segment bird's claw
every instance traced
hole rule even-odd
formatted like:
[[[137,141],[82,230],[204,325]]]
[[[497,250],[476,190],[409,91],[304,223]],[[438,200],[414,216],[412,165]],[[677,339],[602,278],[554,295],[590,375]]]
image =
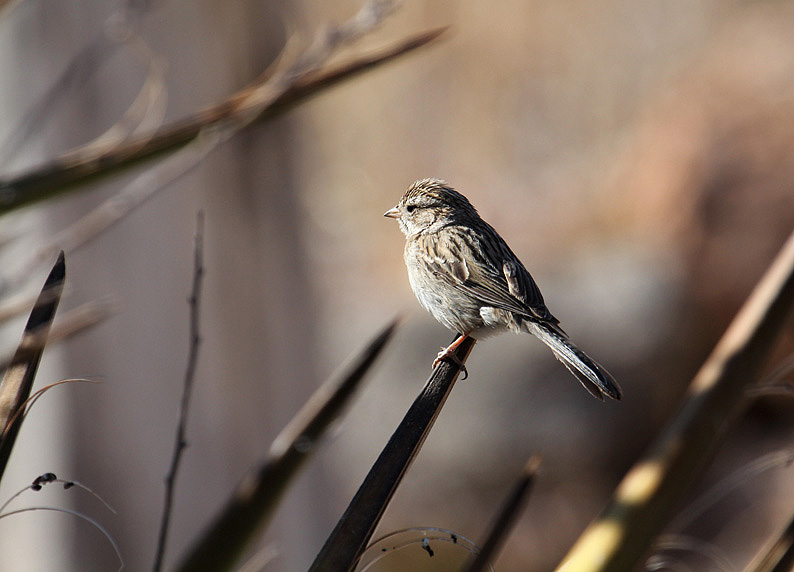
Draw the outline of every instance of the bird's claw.
[[[468,372],[466,366],[457,356],[454,352],[454,349],[449,347],[441,347],[442,351],[438,353],[432,365],[433,369],[434,368],[445,359],[447,359],[457,365],[463,374],[462,380],[468,379]]]

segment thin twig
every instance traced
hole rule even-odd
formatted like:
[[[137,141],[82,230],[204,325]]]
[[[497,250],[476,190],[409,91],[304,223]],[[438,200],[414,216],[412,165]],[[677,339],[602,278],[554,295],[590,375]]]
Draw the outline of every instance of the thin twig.
[[[45,511],[58,512],[71,515],[81,519],[89,523],[101,532],[107,538],[113,549],[120,564],[117,570],[119,572],[123,569],[125,565],[120,548],[115,540],[109,532],[97,521],[91,518],[86,515],[70,509],[46,506],[38,506],[36,507],[30,507],[14,510],[3,514],[1,518],[6,518],[15,515],[28,512]]]
[[[111,513],[117,514],[117,511],[106,501],[94,491],[85,485],[77,481],[71,480],[60,479],[53,473],[46,473],[35,479],[33,483],[19,490],[3,503],[0,507],[0,518],[6,516],[4,512],[10,504],[24,493],[28,491],[32,491],[36,492],[41,490],[42,486],[54,483],[58,483],[62,484],[64,489],[69,489],[76,487],[87,492],[102,503]]]
[[[186,446],[186,430],[190,399],[194,382],[201,341],[200,332],[200,301],[202,281],[204,273],[203,258],[203,212],[199,211],[197,219],[194,254],[194,268],[192,290],[189,300],[190,316],[190,337],[189,352],[183,386],[183,393],[179,408],[176,437],[170,467],[165,479],[165,496],[157,547],[153,567],[153,572],[160,572],[165,551],[170,520],[172,511],[176,480],[181,458]]]
[[[27,417],[35,404],[47,391],[61,385],[75,383],[101,383],[101,381],[78,378],[71,378],[57,381],[39,389],[30,396],[15,413],[13,417],[9,421],[9,423],[14,423],[19,415],[20,416]]]

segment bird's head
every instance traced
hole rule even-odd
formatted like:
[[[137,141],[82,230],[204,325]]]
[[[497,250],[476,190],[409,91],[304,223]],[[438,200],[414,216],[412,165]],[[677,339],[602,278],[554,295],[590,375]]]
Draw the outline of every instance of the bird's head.
[[[424,179],[415,182],[410,186],[397,204],[383,215],[398,220],[401,231],[408,237],[425,232],[434,232],[450,224],[469,221],[478,219],[479,215],[466,197],[456,191],[445,181],[437,179]]]

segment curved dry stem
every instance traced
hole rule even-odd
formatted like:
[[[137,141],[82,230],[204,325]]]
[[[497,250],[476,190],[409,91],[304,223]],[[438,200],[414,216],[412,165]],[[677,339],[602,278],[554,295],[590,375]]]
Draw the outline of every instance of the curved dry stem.
[[[350,44],[375,27],[387,12],[376,2],[374,8],[365,7],[349,24],[335,29],[320,40],[316,47],[284,69],[276,70],[270,78],[263,78],[218,104],[184,120],[170,124],[152,134],[145,134],[134,137],[124,144],[103,150],[95,148],[89,156],[76,152],[69,152],[47,165],[24,174],[0,181],[0,214],[49,197],[154,158],[180,149],[206,131],[222,132],[224,139],[253,123],[277,116],[321,91],[396,58],[428,43],[440,36],[444,29],[431,30],[408,38],[378,53],[369,54],[332,67],[326,65],[329,56],[342,46]]]
[[[43,124],[49,120],[73,92],[74,87],[85,85],[89,77],[94,74],[102,62],[107,61],[122,44],[112,40],[100,31],[95,34],[52,82],[45,93],[31,106],[11,128],[0,143],[0,168],[8,165],[26,149],[31,137]]]
[[[43,387],[32,394],[22,405],[16,412],[14,416],[10,419],[9,423],[14,423],[19,416],[26,417],[32,408],[38,400],[44,393],[53,388],[68,383],[103,383],[98,380],[92,380],[81,378],[72,378],[58,381]]]
[[[135,99],[119,120],[92,141],[74,149],[70,152],[87,159],[93,156],[97,156],[121,145],[132,136],[140,136],[136,140],[143,146],[146,142],[146,134],[152,136],[157,128],[161,126],[166,111],[168,93],[166,79],[167,63],[165,59],[153,51],[140,35],[131,32],[125,36],[125,43],[147,69],[148,73]]]
[[[32,491],[37,492],[44,485],[55,483],[63,484],[65,489],[76,487],[89,493],[99,501],[113,514],[117,514],[116,510],[96,492],[78,481],[60,479],[51,473],[39,477],[31,484],[21,489],[15,493],[4,503],[0,507],[0,518],[2,518],[3,511],[17,498],[27,491]]]
[[[71,515],[81,519],[89,523],[102,533],[111,545],[120,563],[119,572],[124,569],[124,561],[119,547],[117,543],[110,533],[97,521],[83,514],[73,510],[59,507],[40,506],[38,507],[30,507],[16,510],[0,515],[1,519],[28,512],[41,511],[46,511],[59,512]]]

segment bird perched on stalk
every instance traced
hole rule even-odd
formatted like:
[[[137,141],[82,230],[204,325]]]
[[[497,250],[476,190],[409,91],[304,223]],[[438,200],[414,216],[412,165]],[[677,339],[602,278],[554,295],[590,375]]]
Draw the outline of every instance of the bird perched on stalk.
[[[434,361],[433,366],[445,359],[457,360],[453,352],[467,336],[478,340],[491,334],[509,330],[519,333],[529,333],[541,339],[593,397],[621,399],[621,390],[612,375],[575,345],[560,327],[559,322],[547,309],[540,291],[532,277],[499,234],[482,219],[468,200],[444,181],[436,179],[423,179],[412,184],[395,206],[383,215],[395,219],[406,238],[404,257],[411,286],[420,303],[437,321],[460,336],[450,346],[443,348]]]

